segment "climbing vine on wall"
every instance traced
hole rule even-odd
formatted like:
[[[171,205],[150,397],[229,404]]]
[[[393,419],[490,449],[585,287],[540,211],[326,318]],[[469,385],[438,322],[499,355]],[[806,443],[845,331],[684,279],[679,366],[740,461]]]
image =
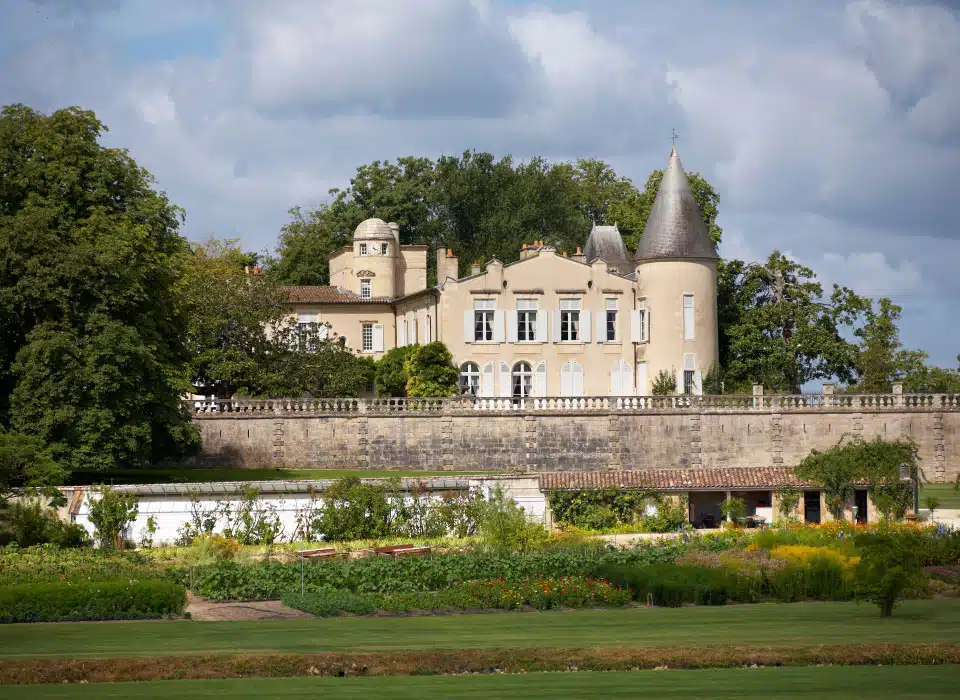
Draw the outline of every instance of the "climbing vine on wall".
[[[583,529],[600,530],[624,525],[637,524],[641,531],[666,531],[675,529],[686,520],[686,505],[682,502],[675,502],[664,495],[647,489],[625,489],[608,488],[604,489],[579,489],[550,491],[549,502],[556,521]],[[657,512],[648,515],[648,506],[655,506]]]

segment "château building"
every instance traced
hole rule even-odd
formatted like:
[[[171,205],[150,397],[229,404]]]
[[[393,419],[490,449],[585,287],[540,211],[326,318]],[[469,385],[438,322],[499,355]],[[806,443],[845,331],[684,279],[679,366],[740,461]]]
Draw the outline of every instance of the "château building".
[[[571,256],[540,240],[523,245],[518,261],[505,264],[495,259],[461,277],[456,252],[448,249],[436,252],[437,285],[427,286],[428,246],[400,244],[398,225],[371,218],[357,226],[352,244],[330,254],[330,286],[287,286],[288,301],[301,326],[318,329],[322,337],[339,338],[356,353],[378,358],[394,347],[440,340],[450,349],[460,370],[462,390],[486,397],[647,395],[661,370],[675,377],[678,393],[701,394],[703,378],[718,358],[716,282],[718,256],[674,147],[637,250],[631,256],[616,226],[593,226],[582,249]]]

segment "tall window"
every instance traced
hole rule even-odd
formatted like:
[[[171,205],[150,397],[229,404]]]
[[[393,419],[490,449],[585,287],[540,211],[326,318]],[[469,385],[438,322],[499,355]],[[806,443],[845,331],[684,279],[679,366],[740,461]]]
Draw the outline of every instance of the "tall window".
[[[694,394],[695,386],[695,371],[691,370],[684,370],[683,375],[684,382],[683,393],[689,395]]]
[[[580,299],[560,299],[560,312],[561,330],[560,337],[561,341],[580,341]]]
[[[298,313],[298,338],[301,349],[312,350],[317,340],[318,330],[318,314],[314,313]]]
[[[429,314],[427,314],[425,320],[425,342],[428,343],[432,342],[432,316]]]
[[[495,300],[475,300],[474,305],[474,341],[492,341],[494,337],[493,332],[494,326]]]
[[[478,364],[471,362],[467,362],[462,365],[460,371],[460,386],[461,394],[469,394],[473,396],[479,395],[480,391],[480,370]]]
[[[536,336],[537,306],[537,301],[533,299],[517,299],[517,337],[518,341],[536,341]]]
[[[373,323],[364,323],[362,326],[362,350],[365,352],[369,352],[373,351]]]
[[[617,299],[606,299],[606,314],[605,335],[604,340],[607,342],[614,342],[618,340],[617,335],[617,325],[618,303]]]
[[[362,279],[360,282],[360,294],[361,298],[371,298],[371,280],[367,279]]]
[[[636,310],[639,336],[639,342],[644,343],[648,342],[648,327],[647,316],[648,312],[646,308]]]
[[[683,340],[694,340],[694,295],[683,295]]]
[[[530,396],[532,389],[532,378],[533,376],[530,364],[526,362],[519,362],[514,367],[512,373],[512,393],[514,397],[521,398]]]
[[[368,253],[367,243],[362,243],[360,244],[359,245],[359,254],[362,256],[366,256]]]

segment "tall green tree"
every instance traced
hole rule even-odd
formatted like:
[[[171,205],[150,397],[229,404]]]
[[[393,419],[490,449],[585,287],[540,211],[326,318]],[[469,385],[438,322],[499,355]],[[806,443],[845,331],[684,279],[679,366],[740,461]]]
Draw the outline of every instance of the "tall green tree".
[[[855,378],[859,356],[858,346],[844,337],[844,331],[852,332],[870,303],[846,288],[835,285],[830,297],[825,299],[823,289],[812,270],[789,259],[776,250],[765,263],[743,267],[734,297],[736,321],[727,328],[729,343],[727,372],[733,380],[743,382],[756,381],[775,391],[799,393],[803,384],[811,380],[835,378],[848,382]]]
[[[286,294],[269,278],[260,274],[251,274],[251,255],[240,248],[236,240],[219,240],[211,236],[208,240],[191,246],[191,254],[184,257],[184,273],[178,285],[188,313],[189,376],[198,392],[229,398],[237,392],[251,393],[260,389],[262,371],[274,361],[278,350],[275,337],[278,329],[287,319]]]
[[[467,151],[459,156],[444,156],[436,160],[414,157],[399,158],[395,162],[377,161],[359,167],[347,187],[329,190],[330,201],[312,210],[291,209],[292,220],[282,229],[277,252],[268,262],[269,274],[284,284],[329,284],[328,254],[351,241],[353,230],[364,218],[376,217],[399,224],[401,242],[456,250],[464,273],[472,261],[486,262],[494,257],[506,263],[517,260],[523,243],[541,239],[569,253],[584,245],[592,224],[617,224],[629,248],[635,250],[662,178],[662,171],[653,171],[642,193],[630,180],[617,174],[611,166],[597,159],[581,159],[571,163],[551,163],[539,157],[521,162],[483,152]],[[696,173],[691,173],[691,185],[715,241],[722,233],[716,222],[719,197],[713,187]],[[430,281],[435,280],[434,259],[430,256]]]
[[[175,458],[197,447],[200,438],[180,400],[189,385],[185,370],[188,357],[186,312],[175,291],[187,242],[178,234],[183,213],[154,188],[153,178],[122,149],[105,148],[98,142],[106,128],[92,112],[70,107],[46,116],[23,105],[11,105],[0,113],[0,352],[0,421],[17,431],[40,438],[49,447],[51,458],[70,468],[106,469],[118,466],[137,466],[162,458]]]
[[[860,347],[857,368],[859,378],[855,390],[865,393],[885,393],[891,391],[892,382],[898,379],[902,372],[903,358],[897,322],[903,309],[886,298],[881,298],[876,303],[876,310],[871,302],[865,312],[866,322],[854,332],[860,342]]]

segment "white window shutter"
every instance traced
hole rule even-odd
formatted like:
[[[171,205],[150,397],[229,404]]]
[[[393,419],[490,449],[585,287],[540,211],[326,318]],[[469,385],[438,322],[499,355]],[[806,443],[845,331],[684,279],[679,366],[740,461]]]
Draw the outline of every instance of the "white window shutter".
[[[572,395],[573,380],[572,379],[572,364],[568,361],[562,366],[561,373],[561,396],[568,397]]]
[[[650,311],[647,307],[643,315],[642,336],[642,342],[650,342]]]
[[[501,360],[499,364],[500,376],[499,375],[500,393],[500,397],[507,397],[512,396],[512,387],[510,367],[507,362]]]
[[[507,314],[507,342],[514,343],[518,342],[518,315],[516,311],[509,311]]]
[[[606,314],[601,312],[597,314],[596,321],[596,343],[602,343],[606,341]]]
[[[493,361],[488,361],[484,366],[482,373],[480,392],[482,397],[491,397],[495,395],[495,377],[494,379],[495,370]]]
[[[406,332],[407,327],[407,323],[406,319],[399,319],[397,326],[397,347],[403,347],[407,345]]]
[[[536,318],[536,338],[537,342],[546,343],[548,335],[547,323],[547,317],[548,315],[546,311],[538,310]]]
[[[583,368],[581,364],[577,362],[574,362],[573,367],[573,396],[579,397],[584,395],[584,381]]]
[[[631,365],[625,361],[621,361],[621,379],[622,395],[628,396],[635,394],[633,383],[633,371]]]
[[[637,365],[637,376],[636,391],[637,395],[644,396],[648,394],[647,383],[647,362],[639,362]]]
[[[547,367],[545,361],[541,361],[536,365],[535,382],[534,395],[540,397],[547,396]]]
[[[494,319],[493,338],[494,342],[503,343],[505,340],[504,327],[505,319],[503,310],[496,310],[494,313]]]
[[[471,309],[467,311],[464,311],[464,343],[471,343],[475,340],[474,317],[474,313]]]
[[[384,326],[381,324],[373,324],[373,352],[384,352]]]
[[[591,322],[591,312],[587,311],[581,311],[580,317],[581,342],[586,343],[591,342],[591,331],[592,327]]]
[[[696,362],[696,358],[695,354],[691,353],[684,353],[684,362],[683,369],[689,371],[695,370]]]
[[[642,312],[639,310],[631,310],[631,342],[635,343],[639,343],[643,342],[643,329],[642,325],[643,323]]]
[[[552,315],[552,339],[555,344],[561,341],[561,311],[554,309]]]
[[[703,396],[703,385],[702,387],[703,378],[702,371],[696,369],[694,376],[694,394],[699,396]]]
[[[622,394],[621,376],[620,365],[620,361],[615,362],[610,371],[610,396],[618,396]]]
[[[684,394],[684,373],[683,369],[679,369],[681,370],[677,370],[676,387],[676,394]]]

